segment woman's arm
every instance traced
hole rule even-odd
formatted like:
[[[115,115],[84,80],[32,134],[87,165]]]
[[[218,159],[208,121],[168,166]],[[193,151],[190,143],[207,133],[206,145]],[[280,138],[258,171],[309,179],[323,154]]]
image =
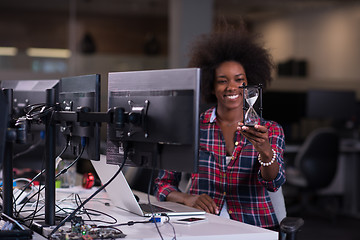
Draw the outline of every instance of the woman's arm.
[[[250,128],[242,125],[242,124],[238,126],[238,130],[252,143],[255,149],[259,154],[261,163],[262,162],[259,173],[260,181],[265,185],[268,190],[272,191],[276,191],[285,181],[285,174],[283,157],[283,153],[285,145],[284,134],[282,127],[276,123],[269,121],[271,122],[266,122],[265,126],[257,125],[253,128]]]
[[[196,195],[191,195],[186,193],[174,191],[174,192],[169,193],[167,197],[167,201],[170,201],[180,203],[185,205],[203,210],[209,213],[218,214],[219,210],[217,206],[213,200],[210,196],[206,194]]]
[[[279,170],[279,166],[276,161],[272,162],[273,156],[276,160],[276,149],[272,149],[269,139],[268,130],[267,126],[255,125],[255,127],[251,127],[243,126],[239,129],[244,136],[252,143],[257,152],[259,152],[261,162],[269,164],[265,166],[261,165],[261,174],[265,181],[271,181],[275,179],[278,174]],[[275,151],[275,155],[274,152],[272,152]]]
[[[219,210],[217,206],[211,197],[206,194],[197,195],[193,195],[181,192],[178,187],[178,185],[181,179],[181,173],[173,172],[169,171],[161,170],[158,176],[155,180],[155,194],[157,198],[161,201],[168,201],[180,203],[185,205],[203,210],[209,213],[219,214]]]

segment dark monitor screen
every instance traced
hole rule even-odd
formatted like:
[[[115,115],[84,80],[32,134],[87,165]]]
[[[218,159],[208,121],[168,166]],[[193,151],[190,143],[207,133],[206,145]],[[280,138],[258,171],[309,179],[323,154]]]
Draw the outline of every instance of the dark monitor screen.
[[[307,94],[307,101],[306,110],[307,108],[306,114],[308,118],[319,119],[326,119],[331,120],[336,122],[340,122],[349,120],[356,115],[356,95],[355,91],[337,90],[309,90]]]
[[[25,107],[36,104],[46,104],[46,90],[54,88],[56,92],[57,90],[59,80],[4,80],[0,82],[2,88],[11,89],[13,90],[12,115],[11,117],[15,120],[26,115]],[[44,156],[45,148],[45,125],[41,123],[32,122],[29,126],[26,133],[26,141],[23,143],[15,143],[13,149],[13,166],[16,168],[29,168],[38,170],[42,168],[42,160]]]
[[[8,124],[8,110],[9,104],[7,99],[0,87],[0,113],[1,111],[0,118],[0,169],[2,166],[3,160],[5,156],[5,151],[6,135],[6,131]]]
[[[144,71],[109,73],[108,82],[108,108],[114,111],[115,118],[119,120],[119,116],[125,116],[125,121],[118,121],[112,124],[108,124],[107,141],[107,164],[121,164],[124,159],[124,153],[127,153],[126,164],[144,167],[189,172],[197,172],[198,168],[199,133],[200,70],[196,68],[185,68],[183,69],[175,69]],[[121,109],[127,114],[119,114]],[[118,122],[125,122],[125,124],[118,124]]]
[[[305,117],[306,99],[306,93],[300,92],[290,92],[272,91],[268,91],[263,93],[263,118],[267,120],[272,120],[277,122],[284,126],[289,125],[293,123],[298,122]]]
[[[79,110],[87,112],[100,112],[100,74],[94,74],[92,75],[87,75],[61,78],[59,85],[59,99],[60,111],[69,111],[73,112]],[[84,153],[81,156],[81,158],[96,160],[100,160],[100,123],[92,123],[88,122],[84,123],[74,122],[64,122],[66,121],[60,123],[60,128],[57,140],[57,145],[58,153],[65,147],[67,138],[70,138],[70,145],[61,157],[72,159],[80,155],[82,147],[85,147]]]
[[[263,119],[275,121],[283,127],[286,141],[289,142],[296,141],[297,136],[293,136],[293,125],[300,123],[302,119],[306,116],[306,92],[270,91],[266,91],[263,95],[262,103],[263,107]]]

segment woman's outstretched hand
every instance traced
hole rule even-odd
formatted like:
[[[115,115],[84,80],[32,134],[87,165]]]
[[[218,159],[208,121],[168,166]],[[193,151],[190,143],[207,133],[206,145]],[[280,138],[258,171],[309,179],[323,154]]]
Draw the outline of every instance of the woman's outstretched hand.
[[[203,194],[199,195],[187,195],[189,196],[185,198],[185,200],[184,204],[188,206],[203,210],[207,212],[207,213],[218,214],[219,214],[219,210],[213,199],[208,195],[206,194]]]
[[[241,133],[242,135],[248,139],[259,153],[269,153],[271,157],[272,152],[271,151],[271,146],[269,140],[268,133],[268,129],[266,126],[256,125],[253,127],[249,127],[242,124],[244,123],[239,123],[238,127],[237,128]]]
[[[217,214],[220,212],[218,207],[214,201],[209,195],[205,194],[197,195],[193,195],[181,192],[176,191],[172,191],[167,197],[167,201],[170,201],[179,203],[192,207],[202,210],[208,213]]]

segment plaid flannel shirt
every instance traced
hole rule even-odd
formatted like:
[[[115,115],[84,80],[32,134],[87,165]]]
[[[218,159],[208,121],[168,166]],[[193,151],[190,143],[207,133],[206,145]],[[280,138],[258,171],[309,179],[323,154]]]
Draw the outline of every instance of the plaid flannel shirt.
[[[199,195],[204,193],[209,195],[221,210],[225,201],[230,218],[243,222],[261,227],[273,227],[279,225],[269,196],[267,191],[277,191],[280,186],[285,182],[285,176],[283,156],[283,152],[285,145],[283,128],[274,121],[262,121],[269,128],[269,138],[271,146],[276,152],[276,163],[279,164],[279,171],[276,177],[273,181],[265,181],[261,176],[260,165],[257,159],[258,153],[250,142],[237,131],[235,135],[235,147],[231,161],[226,165],[226,153],[225,142],[219,126],[216,122],[215,108],[211,108],[201,115],[200,120],[200,141],[199,164],[199,172],[191,175],[192,182],[189,194]],[[165,171],[160,171],[158,178],[155,181],[156,195],[159,200],[165,201],[168,194],[173,191],[179,191],[178,186],[181,177],[181,173]]]

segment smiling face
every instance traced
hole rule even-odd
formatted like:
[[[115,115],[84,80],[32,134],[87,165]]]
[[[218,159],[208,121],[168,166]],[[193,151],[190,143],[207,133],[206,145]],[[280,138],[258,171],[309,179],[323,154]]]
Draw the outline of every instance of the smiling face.
[[[225,110],[229,110],[233,109],[238,108],[242,109],[243,103],[242,88],[238,88],[244,84],[247,85],[247,80],[244,68],[240,63],[233,61],[228,61],[218,65],[220,66],[216,69],[216,73],[214,87],[214,93],[217,99],[218,108]]]

